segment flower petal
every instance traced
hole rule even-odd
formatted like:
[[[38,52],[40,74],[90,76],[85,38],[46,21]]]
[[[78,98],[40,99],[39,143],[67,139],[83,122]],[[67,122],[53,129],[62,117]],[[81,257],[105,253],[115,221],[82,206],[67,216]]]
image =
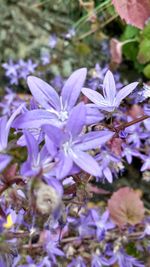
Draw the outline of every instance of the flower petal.
[[[32,128],[38,128],[45,124],[51,124],[52,121],[57,119],[56,116],[56,115],[50,113],[50,112],[44,110],[36,109],[38,110],[34,110],[28,111],[22,114],[16,118],[12,124],[12,127],[15,128],[19,129]]]
[[[67,123],[66,128],[71,134],[73,138],[74,137],[78,136],[79,133],[81,133],[82,129],[85,124],[86,118],[86,108],[84,104],[84,103],[80,102],[82,103],[80,103],[72,109],[72,111]]]
[[[92,149],[97,148],[104,144],[109,140],[111,139],[114,134],[114,132],[109,131],[105,130],[103,131],[90,132],[82,136],[80,140],[80,143],[76,145],[76,149],[77,148],[81,150],[85,150],[84,151]]]
[[[134,82],[122,88],[117,94],[115,103],[116,107],[120,105],[121,101],[127,96],[137,87],[138,83],[139,82]]]
[[[98,164],[94,158],[88,154],[75,148],[71,149],[73,150],[70,150],[69,154],[72,159],[76,164],[78,166],[83,170],[88,173],[95,176],[98,176],[100,172],[100,169]]]
[[[106,102],[103,96],[99,93],[91,89],[85,88],[83,88],[82,91],[82,93],[86,96],[94,103],[98,106],[105,105]]]
[[[108,70],[105,76],[103,83],[103,89],[104,97],[111,103],[115,102],[114,101],[114,99],[116,95],[116,87],[113,75],[111,71],[109,70]]]
[[[59,158],[60,156],[60,160],[59,162],[56,166],[56,175],[57,179],[62,179],[68,175],[71,169],[72,169],[73,163],[72,159],[68,156],[65,156],[64,153],[60,153]]]
[[[103,173],[104,175],[108,181],[108,182],[112,183],[113,179],[112,173],[111,172],[109,168],[107,167],[103,169]]]
[[[28,131],[24,131],[24,135],[26,140],[26,144],[28,151],[28,160],[32,162],[35,166],[38,160],[38,152],[39,154],[38,144],[36,140],[33,135],[29,132]]]
[[[12,158],[11,156],[4,154],[0,154],[0,172],[3,171],[10,162]]]
[[[60,100],[58,95],[54,88],[50,86],[50,85],[39,78],[32,76],[30,76],[27,78],[27,82],[31,92],[34,97],[39,104],[43,107],[47,109],[48,109],[52,106],[54,108],[58,110],[60,110]]]
[[[0,117],[0,150],[1,152],[7,148],[7,144],[8,134],[6,132],[7,116],[2,116],[4,117]]]
[[[79,96],[80,92],[85,80],[87,72],[87,70],[86,68],[82,68],[73,72],[71,76],[69,77],[64,86],[62,90],[62,95],[61,93],[63,104],[65,107],[69,107],[70,110],[73,107],[77,100]]]
[[[96,123],[104,119],[104,115],[101,113],[100,112],[97,108],[93,107],[92,107],[87,104],[86,107],[86,125],[90,125],[91,124]]]
[[[43,130],[50,139],[55,145],[56,147],[60,147],[60,145],[64,136],[64,134],[62,130],[57,127],[56,127],[52,125],[43,125],[42,130],[43,128]],[[47,148],[48,150],[48,147]]]

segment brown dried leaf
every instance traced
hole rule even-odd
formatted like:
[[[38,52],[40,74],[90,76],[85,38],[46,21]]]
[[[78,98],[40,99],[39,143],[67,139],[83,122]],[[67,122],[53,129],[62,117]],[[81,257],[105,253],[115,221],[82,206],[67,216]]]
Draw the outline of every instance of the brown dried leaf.
[[[112,4],[113,4],[117,12],[120,16],[121,18],[125,20],[127,24],[130,24],[137,27],[138,28],[143,29],[146,21],[147,21],[150,16],[150,0],[112,0]]]
[[[121,188],[116,192],[114,193],[108,202],[108,208],[112,219],[120,228],[128,223],[132,225],[135,225],[139,223],[143,220],[144,216],[144,206],[142,201],[141,201],[139,192],[134,190],[133,189],[128,187],[123,187],[125,188]]]

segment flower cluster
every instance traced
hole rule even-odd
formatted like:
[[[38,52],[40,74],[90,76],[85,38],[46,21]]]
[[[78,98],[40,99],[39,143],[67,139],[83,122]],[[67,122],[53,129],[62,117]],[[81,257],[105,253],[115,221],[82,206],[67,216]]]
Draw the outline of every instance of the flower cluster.
[[[32,95],[27,103],[26,99],[22,99],[8,89],[8,97],[1,103],[0,134],[0,169],[1,173],[0,188],[1,199],[0,212],[0,266],[37,266],[41,267],[62,266],[66,267],[77,266],[81,267],[88,266],[95,267],[112,266],[116,264],[121,267],[132,266],[143,267],[143,256],[140,260],[126,251],[126,246],[136,239],[136,249],[140,256],[143,249],[147,254],[149,250],[150,220],[147,214],[146,216],[140,193],[126,187],[117,191],[109,200],[106,208],[91,201],[93,196],[103,194],[109,198],[110,192],[100,188],[98,184],[110,184],[123,173],[127,163],[130,165],[135,157],[141,161],[141,172],[149,177],[150,162],[149,157],[150,153],[149,148],[150,139],[149,134],[149,108],[147,103],[133,104],[131,108],[126,108],[124,104],[137,88],[139,82],[134,82],[119,89],[115,84],[113,74],[108,70],[105,75],[103,83],[98,90],[84,87],[87,73],[86,67],[73,72],[71,76],[67,79],[59,94],[52,86],[37,77],[28,76],[27,83]],[[25,77],[37,67],[31,62],[32,68],[27,68],[25,74],[21,73],[18,67],[11,62],[13,71],[9,71],[11,67],[4,63],[3,67],[8,71],[8,75],[14,83],[14,77]]]
[[[21,59],[17,61],[19,62],[14,62],[13,60],[9,60],[8,62],[2,64],[2,66],[5,70],[5,74],[7,78],[8,77],[9,80],[11,85],[16,84],[14,85],[18,85],[20,79],[26,79],[28,75],[34,73],[35,70],[37,66],[37,63],[35,63],[30,59],[29,59],[26,61]]]

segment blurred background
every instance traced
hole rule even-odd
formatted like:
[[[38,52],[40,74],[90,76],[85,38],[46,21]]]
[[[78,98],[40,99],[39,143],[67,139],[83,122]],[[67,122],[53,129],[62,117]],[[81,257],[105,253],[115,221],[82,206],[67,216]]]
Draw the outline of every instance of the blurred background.
[[[89,78],[88,82],[94,89],[97,84],[97,79],[103,79],[103,75],[108,67],[116,74],[116,78],[121,87],[122,82],[132,81],[136,79],[142,79],[146,82],[150,77],[150,23],[146,23],[142,27],[138,21],[128,24],[120,18],[113,4],[116,1],[104,0],[36,0],[27,0],[23,1],[15,0],[0,0],[0,90],[2,95],[6,86],[16,91],[22,92],[26,91],[26,79],[27,75],[32,74],[39,76],[51,83],[58,89],[60,89],[65,78],[69,76],[74,69],[84,66],[88,68],[89,72]],[[133,13],[136,14],[136,8]]]

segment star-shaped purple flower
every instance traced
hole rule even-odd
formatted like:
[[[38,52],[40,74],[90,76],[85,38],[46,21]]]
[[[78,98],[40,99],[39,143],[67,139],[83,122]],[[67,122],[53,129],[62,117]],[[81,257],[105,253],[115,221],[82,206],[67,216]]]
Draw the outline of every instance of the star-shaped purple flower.
[[[97,107],[102,110],[104,110],[108,112],[113,112],[120,104],[123,99],[127,96],[135,89],[138,84],[137,82],[132,83],[124,87],[118,92],[117,92],[115,83],[114,78],[112,73],[108,70],[105,76],[103,84],[103,95],[91,89],[84,88],[82,89],[82,93],[90,99],[95,105]]]

